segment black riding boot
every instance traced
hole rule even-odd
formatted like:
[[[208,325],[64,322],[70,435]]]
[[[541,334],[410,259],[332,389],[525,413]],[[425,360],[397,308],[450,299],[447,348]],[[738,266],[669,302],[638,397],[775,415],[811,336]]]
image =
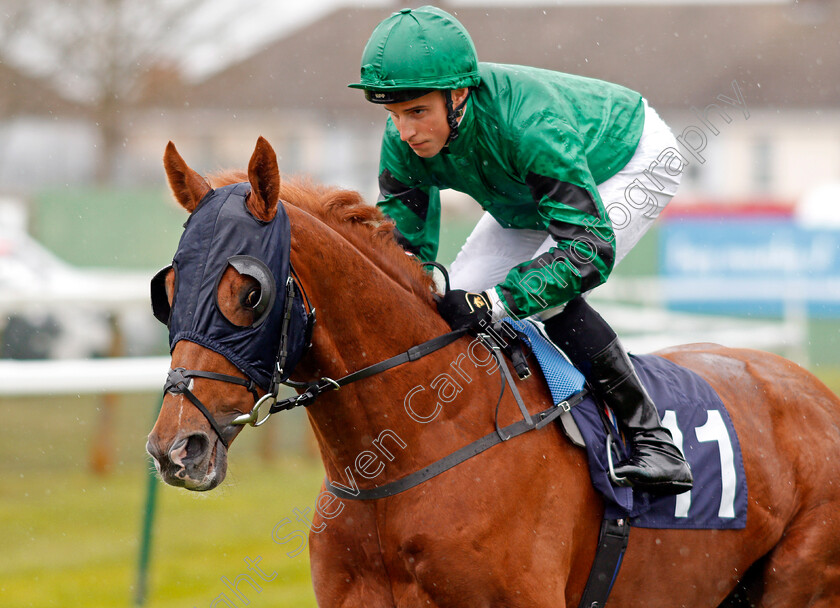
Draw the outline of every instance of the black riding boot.
[[[655,406],[639,379],[628,356],[613,330],[594,309],[589,306],[581,296],[568,303],[564,311],[544,322],[547,334],[585,376],[588,386],[596,396],[613,409],[621,427],[630,437],[633,449],[631,456],[614,467],[616,475],[627,480],[629,484],[656,494],[679,494],[692,488],[693,479],[689,466],[679,449],[674,445],[671,433],[663,427]]]

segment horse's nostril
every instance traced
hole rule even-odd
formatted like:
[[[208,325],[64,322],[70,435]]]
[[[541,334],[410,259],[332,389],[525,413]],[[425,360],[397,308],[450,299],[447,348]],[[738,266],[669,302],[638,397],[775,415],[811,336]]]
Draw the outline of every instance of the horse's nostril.
[[[200,460],[204,457],[210,446],[209,438],[203,433],[198,433],[189,436],[186,441],[186,456],[185,460],[192,462]]]
[[[168,455],[169,459],[173,464],[184,468],[201,462],[206,459],[209,453],[210,445],[210,441],[205,433],[194,433],[175,442],[171,446]]]
[[[191,483],[204,478],[212,468],[213,443],[206,433],[197,432],[192,434],[178,437],[170,444],[168,449],[161,449],[159,442],[150,440],[147,445],[148,452],[155,458],[156,467],[161,475],[168,483],[189,487]]]

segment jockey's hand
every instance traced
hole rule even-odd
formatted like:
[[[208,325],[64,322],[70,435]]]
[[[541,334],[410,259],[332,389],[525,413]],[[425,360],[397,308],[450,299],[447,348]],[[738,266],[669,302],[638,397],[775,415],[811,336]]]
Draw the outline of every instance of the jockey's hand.
[[[459,289],[450,290],[436,302],[440,314],[453,330],[468,328],[475,328],[490,322],[492,315],[491,303],[485,292],[478,293],[468,292]]]

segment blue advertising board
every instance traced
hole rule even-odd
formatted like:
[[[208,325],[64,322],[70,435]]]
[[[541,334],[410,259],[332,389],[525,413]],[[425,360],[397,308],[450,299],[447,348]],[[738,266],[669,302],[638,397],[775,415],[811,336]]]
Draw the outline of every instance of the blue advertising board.
[[[781,316],[792,307],[813,317],[840,318],[840,230],[816,229],[802,226],[787,218],[726,217],[704,218],[678,218],[667,221],[660,228],[660,267],[664,285],[664,297],[669,308],[686,311],[759,316]]]

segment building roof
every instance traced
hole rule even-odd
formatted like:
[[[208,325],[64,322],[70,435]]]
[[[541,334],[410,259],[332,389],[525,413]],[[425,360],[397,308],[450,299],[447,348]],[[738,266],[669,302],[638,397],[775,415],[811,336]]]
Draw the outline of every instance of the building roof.
[[[0,60],[0,118],[18,115],[57,116],[86,116],[83,106],[68,100],[55,91],[47,82],[32,76],[27,75],[6,63]]]
[[[737,80],[749,108],[815,108],[840,107],[840,9],[837,3],[821,0],[794,3],[700,4],[667,4],[531,6],[440,6],[457,15],[472,35],[481,61],[532,65],[612,81],[639,91],[657,108],[685,109],[713,102],[719,94],[733,96],[732,80]],[[357,119],[382,111],[362,101],[361,93],[345,86],[357,79],[362,49],[375,25],[392,12],[394,8],[341,8],[269,45],[252,56],[213,75],[200,84],[185,88],[177,103],[188,100],[190,107],[220,108],[240,112],[250,110],[318,110],[334,116],[351,109]]]

